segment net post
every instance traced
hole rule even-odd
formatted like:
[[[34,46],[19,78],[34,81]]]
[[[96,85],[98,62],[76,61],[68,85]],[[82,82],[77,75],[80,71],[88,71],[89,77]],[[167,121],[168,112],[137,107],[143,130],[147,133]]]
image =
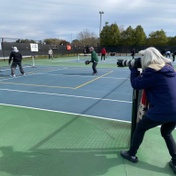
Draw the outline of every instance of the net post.
[[[32,57],[32,67],[35,67],[35,59],[33,54]]]
[[[138,106],[139,102],[138,104],[139,96],[139,91],[134,89],[133,90],[132,106],[132,110],[131,125],[131,131],[130,146],[132,141],[132,137],[133,135],[136,127],[137,121],[137,116]]]
[[[79,62],[80,58],[79,59],[79,55],[78,53],[78,57],[77,61]]]
[[[36,43],[30,43],[30,49],[32,53],[32,63],[33,61],[32,67],[35,67],[35,56],[34,52],[38,52],[39,51],[38,44]]]

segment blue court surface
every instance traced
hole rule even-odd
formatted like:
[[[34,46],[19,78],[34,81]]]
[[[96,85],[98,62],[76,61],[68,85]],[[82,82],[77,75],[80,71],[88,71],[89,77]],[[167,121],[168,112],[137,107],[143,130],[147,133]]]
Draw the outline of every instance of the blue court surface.
[[[120,68],[110,69],[102,68],[98,70],[98,75],[96,76],[91,75],[91,68],[53,67],[47,67],[39,66],[35,68],[25,68],[26,74],[25,76],[20,76],[17,69],[17,77],[13,78],[9,77],[7,72],[2,74],[0,78],[0,90],[2,94],[1,103],[7,104],[11,104],[30,107],[56,111],[62,111],[72,113],[84,114],[127,121],[131,121],[131,109],[132,89],[129,82],[129,70],[126,68]]]

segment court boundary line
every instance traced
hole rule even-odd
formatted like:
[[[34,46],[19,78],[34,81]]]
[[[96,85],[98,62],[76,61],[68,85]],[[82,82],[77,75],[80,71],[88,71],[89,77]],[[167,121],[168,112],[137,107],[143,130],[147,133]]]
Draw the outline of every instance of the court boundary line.
[[[127,123],[131,123],[131,121],[127,121],[121,120],[110,118],[98,116],[95,116],[86,114],[74,113],[63,111],[49,110],[50,109],[37,108],[28,106],[16,105],[12,104],[0,103],[0,106],[6,106],[20,108],[28,109],[37,110],[49,112],[51,112],[65,114],[73,115],[78,116],[87,117],[95,119],[99,119],[103,120],[114,121]]]
[[[88,81],[83,84],[82,84],[78,86],[74,88],[77,89],[78,89],[87,85],[105,76],[113,72],[113,70],[109,71],[109,72],[98,77],[92,80]]]
[[[9,85],[7,84],[14,85],[20,85],[27,86],[40,87],[56,88],[60,88],[71,89],[76,89],[74,87],[70,87],[58,86],[53,86],[45,85],[39,84],[41,85],[37,84],[29,84],[23,83],[9,82],[1,82],[0,80],[0,84],[5,84]]]
[[[63,96],[68,97],[78,98],[87,99],[99,100],[104,101],[117,102],[121,103],[125,103],[132,104],[132,101],[117,100],[109,99],[98,98],[94,97],[91,97],[87,96],[89,97],[84,96],[76,95],[63,94],[55,93],[44,92],[32,91],[21,90],[11,89],[1,89],[0,87],[0,91],[16,92],[21,93],[35,94],[42,95],[58,96],[63,97]]]

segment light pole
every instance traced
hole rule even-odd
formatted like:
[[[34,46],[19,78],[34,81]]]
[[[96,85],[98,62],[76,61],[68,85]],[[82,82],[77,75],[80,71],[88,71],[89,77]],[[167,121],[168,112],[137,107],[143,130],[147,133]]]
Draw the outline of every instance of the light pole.
[[[100,17],[100,23],[99,34],[99,38],[100,36],[102,23],[102,15],[105,13],[103,11],[99,11]]]
[[[72,42],[72,34],[70,34],[71,36],[71,40],[70,45]]]

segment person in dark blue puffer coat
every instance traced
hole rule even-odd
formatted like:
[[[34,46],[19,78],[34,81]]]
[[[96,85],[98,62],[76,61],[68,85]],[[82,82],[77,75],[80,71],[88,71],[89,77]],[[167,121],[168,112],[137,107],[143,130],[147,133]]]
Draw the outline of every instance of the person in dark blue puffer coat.
[[[165,141],[169,152],[171,156],[171,161],[168,163],[176,174],[176,144],[174,139],[172,133],[176,126],[176,73],[171,63],[170,59],[163,56],[155,47],[150,47],[145,50],[139,51],[142,55],[141,60],[142,72],[141,75],[137,68],[133,67],[129,67],[131,71],[131,85],[134,89],[139,90],[145,90],[148,103],[148,109],[143,117],[137,124],[134,134],[133,133],[130,149],[126,151],[121,151],[121,156],[126,159],[132,162],[138,162],[138,159],[136,155],[139,148],[143,140],[146,131],[154,127],[161,125],[160,132],[161,130],[161,134]]]

